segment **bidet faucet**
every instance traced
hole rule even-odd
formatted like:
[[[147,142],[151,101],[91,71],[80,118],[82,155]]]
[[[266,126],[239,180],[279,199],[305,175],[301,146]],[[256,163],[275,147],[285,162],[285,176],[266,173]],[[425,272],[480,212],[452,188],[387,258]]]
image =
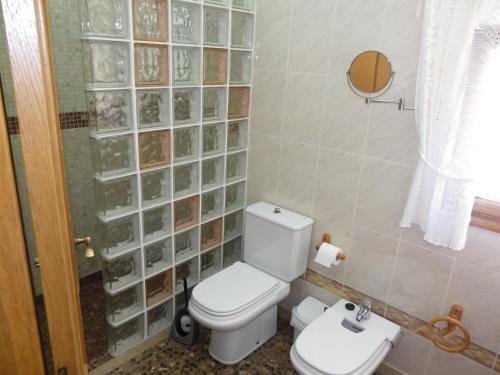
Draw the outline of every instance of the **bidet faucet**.
[[[371,300],[369,298],[365,298],[361,304],[360,303],[359,309],[356,315],[356,320],[359,322],[364,319],[369,319],[371,314],[372,304]]]

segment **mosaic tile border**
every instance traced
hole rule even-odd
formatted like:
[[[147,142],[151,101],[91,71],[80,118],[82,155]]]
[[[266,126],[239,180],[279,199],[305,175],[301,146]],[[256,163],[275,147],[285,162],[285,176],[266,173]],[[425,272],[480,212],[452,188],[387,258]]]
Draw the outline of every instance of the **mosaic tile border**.
[[[88,117],[87,112],[63,112],[59,114],[60,129],[70,129],[88,127]],[[14,135],[19,134],[19,121],[17,116],[12,116],[7,117],[7,121],[8,135]]]
[[[346,285],[338,282],[322,275],[312,270],[308,269],[304,275],[305,280],[338,296],[358,304],[366,297],[372,298],[372,304],[374,312],[420,336],[428,339],[432,334],[429,329],[424,329],[416,330],[427,325],[427,322],[422,320],[370,296],[353,289]],[[494,352],[472,342],[471,342],[468,348],[463,352],[459,354],[488,368],[500,372],[500,360],[496,360],[497,356]],[[452,338],[447,338],[449,344],[453,345],[462,343],[462,338],[455,336]]]

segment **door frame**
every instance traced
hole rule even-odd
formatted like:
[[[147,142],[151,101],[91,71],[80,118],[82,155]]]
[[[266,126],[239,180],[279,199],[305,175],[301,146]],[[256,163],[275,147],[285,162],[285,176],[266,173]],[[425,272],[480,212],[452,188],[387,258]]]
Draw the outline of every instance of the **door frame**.
[[[74,250],[74,239],[71,222],[63,155],[54,72],[50,39],[50,32],[46,8],[47,2],[43,0],[1,0],[9,52],[20,134],[33,227],[40,265],[40,273],[54,366],[56,373],[79,375],[88,374],[79,297],[78,275]]]

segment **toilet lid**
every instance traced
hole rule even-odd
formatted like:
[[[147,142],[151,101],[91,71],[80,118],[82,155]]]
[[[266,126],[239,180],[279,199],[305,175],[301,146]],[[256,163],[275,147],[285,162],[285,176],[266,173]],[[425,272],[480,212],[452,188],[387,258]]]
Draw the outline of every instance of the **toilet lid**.
[[[237,262],[231,266],[201,282],[193,290],[192,297],[200,307],[214,315],[232,315],[263,298],[279,287],[279,280],[245,263]]]
[[[299,336],[295,343],[296,351],[302,360],[320,372],[328,374],[344,375],[353,373],[357,369],[372,359],[373,355],[378,352],[380,347],[384,344],[386,338],[385,334],[366,330],[357,334],[341,326],[344,316],[333,309],[329,309],[307,327]]]

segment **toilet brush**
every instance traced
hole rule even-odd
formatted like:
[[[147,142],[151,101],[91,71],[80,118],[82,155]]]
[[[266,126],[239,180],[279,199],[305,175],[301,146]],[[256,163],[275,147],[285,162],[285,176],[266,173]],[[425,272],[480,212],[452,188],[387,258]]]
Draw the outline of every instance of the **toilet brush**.
[[[184,345],[192,346],[197,341],[199,334],[199,326],[197,322],[193,319],[189,313],[188,308],[188,304],[189,298],[186,278],[184,278],[183,281],[185,304],[184,308],[181,308],[175,315],[170,335],[172,339]]]

